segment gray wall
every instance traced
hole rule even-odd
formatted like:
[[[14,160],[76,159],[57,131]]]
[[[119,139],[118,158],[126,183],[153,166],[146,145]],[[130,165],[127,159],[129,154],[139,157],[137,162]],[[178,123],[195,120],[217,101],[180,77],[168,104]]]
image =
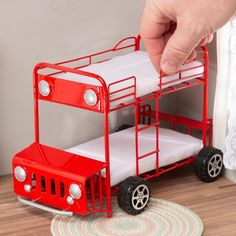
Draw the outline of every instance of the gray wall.
[[[33,111],[32,88],[32,69],[35,64],[41,61],[55,62],[66,59],[69,59],[92,52],[110,47],[121,38],[125,36],[136,35],[139,31],[139,24],[143,6],[144,0],[139,1],[135,0],[85,0],[42,0],[38,1],[34,0],[0,0],[0,27],[1,31],[0,42],[0,78],[1,82],[0,93],[0,175],[6,174],[11,171],[11,159],[12,155],[33,141]],[[98,136],[101,132],[101,117],[89,114],[83,111],[76,111],[73,109],[69,109],[69,114],[65,114],[63,106],[52,106],[47,103],[43,110],[41,119],[42,121],[43,141],[53,144],[68,146],[72,142],[81,142],[91,137]],[[65,127],[59,134],[58,128],[63,122],[67,122]],[[83,121],[84,123],[76,133],[73,126],[78,125]],[[71,123],[75,120],[75,125]],[[45,130],[48,131],[46,136]],[[93,126],[89,126],[92,122]]]

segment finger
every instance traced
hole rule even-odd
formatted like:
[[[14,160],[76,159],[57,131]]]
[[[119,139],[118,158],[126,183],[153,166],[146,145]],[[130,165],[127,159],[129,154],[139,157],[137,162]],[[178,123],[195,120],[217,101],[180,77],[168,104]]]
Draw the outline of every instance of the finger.
[[[196,50],[194,49],[190,55],[189,56],[187,60],[186,59],[186,63],[188,63],[192,61],[196,58],[197,54]]]
[[[147,2],[146,6],[145,6],[141,24],[141,36],[143,40],[146,49],[152,61],[152,62],[157,70],[160,70],[160,64],[161,56],[165,46],[165,41],[163,35],[166,31],[168,31],[170,26],[169,21],[171,21],[164,16],[163,16],[156,6],[151,5],[150,2]]]
[[[163,34],[163,36],[165,44],[166,46],[166,42],[167,43],[169,39],[172,35],[176,29],[176,23],[173,24],[172,21],[169,25],[168,30],[167,29],[166,33]]]
[[[206,36],[200,41],[199,45],[201,46],[205,46],[208,42],[208,37]]]
[[[204,46],[208,43],[211,43],[213,41],[214,35],[212,33],[208,33],[210,34],[206,34],[208,35],[204,37],[199,44],[200,46]]]
[[[208,34],[207,39],[208,37],[208,43],[211,43],[212,42],[214,38],[214,34],[213,33],[209,33],[211,34]]]
[[[167,74],[171,74],[175,73],[179,70],[181,66],[186,60],[194,49],[199,43],[201,40],[203,36],[202,32],[198,30],[193,30],[195,29],[191,25],[187,26],[181,22],[177,22],[177,27],[175,31],[167,43],[162,55],[161,60],[161,67],[163,71]]]

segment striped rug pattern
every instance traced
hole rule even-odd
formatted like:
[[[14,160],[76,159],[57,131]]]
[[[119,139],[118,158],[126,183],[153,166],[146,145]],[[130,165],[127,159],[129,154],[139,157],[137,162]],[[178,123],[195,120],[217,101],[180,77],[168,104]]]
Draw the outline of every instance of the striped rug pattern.
[[[204,227],[200,218],[193,212],[189,209],[178,204],[164,200],[151,198],[147,209],[143,213],[136,216],[132,216],[125,213],[117,206],[116,200],[113,200],[113,216],[111,219],[107,219],[105,213],[104,215],[98,214],[91,214],[85,217],[75,216],[71,217],[61,216],[55,216],[51,225],[51,231],[53,236],[127,236],[198,236],[202,235]]]

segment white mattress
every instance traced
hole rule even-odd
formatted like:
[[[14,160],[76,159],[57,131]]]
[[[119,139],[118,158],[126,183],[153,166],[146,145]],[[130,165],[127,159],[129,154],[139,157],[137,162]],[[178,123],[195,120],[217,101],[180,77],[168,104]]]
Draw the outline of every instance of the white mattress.
[[[115,133],[110,134],[110,160],[111,182],[111,187],[119,183],[128,177],[136,174],[135,154],[135,150],[134,127]],[[184,159],[190,156],[196,155],[202,149],[202,141],[194,137],[174,131],[169,129],[159,128],[159,146],[160,150],[159,157],[159,167],[169,165]],[[66,151],[88,157],[96,160],[105,161],[104,144],[104,136],[73,147],[66,150]],[[155,127],[139,132],[139,155],[141,155],[155,150],[155,142],[156,138],[155,133]],[[156,159],[154,154],[139,161],[139,168],[140,174],[151,170],[155,169],[155,163]],[[105,170],[101,175],[105,176]]]
[[[136,87],[137,97],[140,97],[150,93],[158,90],[160,81],[159,75],[151,62],[149,57],[146,52],[142,51],[137,51],[121,56],[114,57],[110,60],[101,63],[93,64],[89,66],[82,68],[81,70],[93,73],[98,75],[102,77],[106,82],[107,86],[112,83],[128,77],[135,76],[136,78]],[[84,76],[71,73],[60,73],[55,77],[72,81],[94,85],[99,86],[101,85],[97,80]],[[200,66],[202,66],[182,73],[182,77],[188,77],[186,76],[196,75],[204,72],[204,69],[201,63],[197,61],[195,61],[182,67],[183,70],[189,68]],[[133,85],[133,81],[129,80],[130,81],[123,82],[111,87],[111,92],[128,86]],[[168,82],[179,78],[177,73],[176,75],[167,76],[162,82]],[[128,102],[132,97],[127,97],[127,98],[117,101],[116,105],[122,102]],[[111,95],[110,99],[114,99],[118,96],[114,94],[115,95]],[[125,95],[125,92],[120,92],[119,96]],[[173,85],[181,82],[177,81],[170,84]],[[190,79],[192,79],[200,76],[195,76]],[[180,81],[183,82],[184,80]]]

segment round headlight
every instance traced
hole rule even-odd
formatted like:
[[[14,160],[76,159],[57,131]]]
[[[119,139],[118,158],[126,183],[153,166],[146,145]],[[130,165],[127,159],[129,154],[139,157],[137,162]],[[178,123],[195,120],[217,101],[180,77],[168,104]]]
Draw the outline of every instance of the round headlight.
[[[27,184],[23,186],[25,187],[24,188],[25,192],[29,193],[30,191],[31,193],[31,185]]]
[[[18,181],[23,182],[26,180],[26,172],[22,167],[18,166],[16,168],[15,166],[14,173],[15,177]]]
[[[48,96],[50,93],[50,86],[48,82],[44,80],[41,80],[38,84],[38,88],[41,95],[44,96]]]
[[[98,100],[97,95],[94,90],[90,89],[89,89],[85,91],[84,95],[84,99],[87,104],[91,106],[92,106],[96,105]]]
[[[68,196],[66,200],[69,205],[73,205],[74,203],[74,201],[72,197],[70,196]]]
[[[70,194],[73,198],[77,199],[81,198],[82,193],[80,188],[79,185],[75,184],[71,184],[69,190]]]

